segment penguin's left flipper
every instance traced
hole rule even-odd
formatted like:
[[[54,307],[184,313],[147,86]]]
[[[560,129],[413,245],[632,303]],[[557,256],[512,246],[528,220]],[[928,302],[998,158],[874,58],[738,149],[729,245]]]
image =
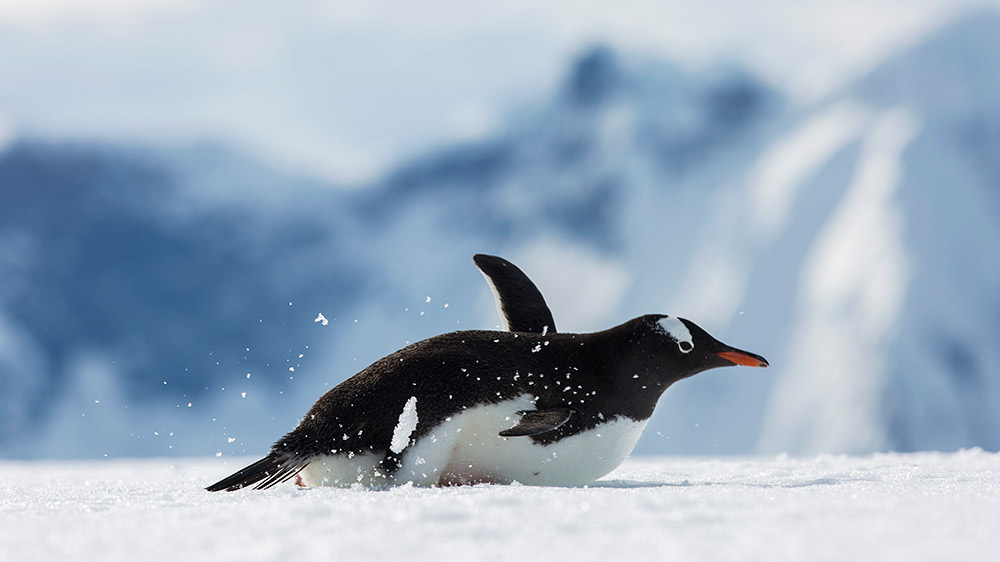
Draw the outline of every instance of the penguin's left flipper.
[[[540,434],[557,429],[569,420],[573,413],[572,408],[560,407],[540,410],[521,411],[517,413],[522,416],[519,422],[509,429],[499,432],[500,437],[532,436]]]

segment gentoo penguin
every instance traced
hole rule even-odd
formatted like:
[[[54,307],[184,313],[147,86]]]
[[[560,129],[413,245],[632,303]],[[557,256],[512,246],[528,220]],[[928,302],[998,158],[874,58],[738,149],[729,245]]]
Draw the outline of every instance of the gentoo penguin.
[[[411,482],[418,486],[517,482],[536,485],[579,485],[594,481],[617,467],[632,450],[662,393],[675,382],[711,368],[738,365],[766,367],[768,362],[761,356],[725,345],[688,320],[664,315],[644,315],[602,332],[580,334],[558,333],[541,293],[520,269],[500,257],[477,255],[473,260],[490,283],[508,331],[465,331],[448,333],[420,341],[379,360],[321,396],[296,428],[276,442],[267,456],[208,487],[208,491],[233,490],[251,486],[262,489],[294,478],[302,486],[359,484],[378,487]]]

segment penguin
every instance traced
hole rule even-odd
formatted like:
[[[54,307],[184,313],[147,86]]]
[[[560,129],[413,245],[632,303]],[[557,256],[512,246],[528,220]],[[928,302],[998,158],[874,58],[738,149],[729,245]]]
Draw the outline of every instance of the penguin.
[[[299,486],[361,486],[379,488],[408,483],[420,486],[443,486],[472,484],[583,485],[594,481],[616,468],[633,449],[663,392],[674,383],[709,369],[731,366],[768,367],[763,356],[726,345],[689,320],[661,314],[644,315],[603,331],[591,333],[559,333],[540,291],[522,271],[504,258],[479,254],[473,260],[492,288],[506,331],[455,331],[417,342],[379,360],[321,396],[294,430],[279,439],[262,459],[205,488],[209,491],[232,491],[250,487],[262,490],[293,479]]]

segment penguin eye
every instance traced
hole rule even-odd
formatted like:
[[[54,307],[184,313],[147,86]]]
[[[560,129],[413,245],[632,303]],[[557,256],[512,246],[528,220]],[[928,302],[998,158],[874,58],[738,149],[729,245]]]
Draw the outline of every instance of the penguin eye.
[[[692,343],[688,341],[682,341],[678,344],[681,350],[681,351],[686,353],[691,351],[694,347]]]

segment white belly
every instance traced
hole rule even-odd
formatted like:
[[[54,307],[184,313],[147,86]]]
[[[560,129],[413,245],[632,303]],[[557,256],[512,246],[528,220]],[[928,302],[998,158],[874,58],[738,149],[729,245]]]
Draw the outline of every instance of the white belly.
[[[384,455],[369,454],[350,457],[343,455],[329,455],[315,461],[306,467],[300,475],[305,485],[351,485],[357,482],[368,487],[412,482],[416,485],[444,485],[486,482],[499,483],[518,482],[531,485],[576,485],[589,483],[607,474],[621,463],[631,451],[646,425],[646,421],[636,421],[623,417],[615,418],[590,430],[568,437],[549,445],[536,444],[530,437],[500,437],[498,433],[513,426],[519,418],[517,411],[535,409],[530,396],[524,395],[518,398],[493,405],[476,407],[457,414],[439,425],[413,445],[403,450],[401,455],[402,465],[389,480],[377,470],[377,463]]]

